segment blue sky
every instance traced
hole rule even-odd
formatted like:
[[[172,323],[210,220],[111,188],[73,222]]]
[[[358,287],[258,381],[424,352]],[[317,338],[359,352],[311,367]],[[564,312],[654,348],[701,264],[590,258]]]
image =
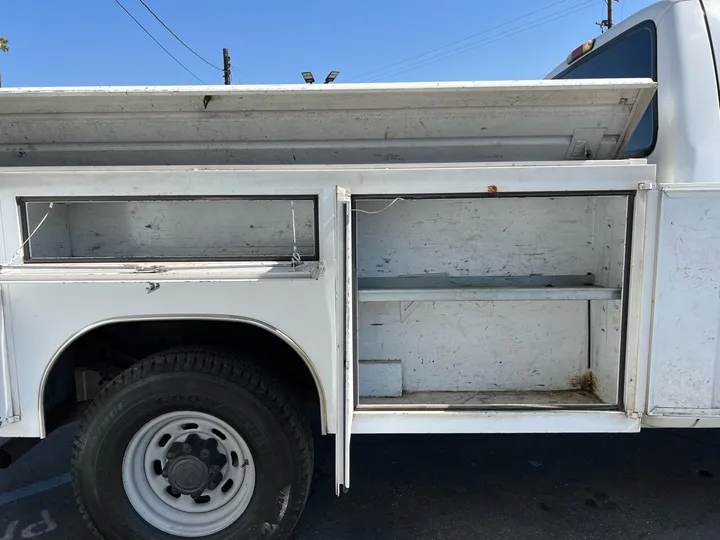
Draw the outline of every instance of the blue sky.
[[[517,79],[541,77],[565,58],[571,50],[600,31],[594,23],[604,17],[604,0],[303,0],[270,0],[250,2],[234,0],[144,0],[183,41],[216,65],[222,65],[222,47],[230,48],[234,82],[261,84],[302,82],[300,71],[311,70],[319,80],[334,68],[340,71],[338,82]],[[3,86],[194,84],[199,82],[169,58],[113,0],[3,0],[0,4],[0,34],[9,37],[11,52],[0,56]],[[119,0],[174,55],[204,82],[222,84],[222,73],[202,62],[173,38],[137,0]],[[615,5],[616,22],[650,4],[653,0],[622,0]]]

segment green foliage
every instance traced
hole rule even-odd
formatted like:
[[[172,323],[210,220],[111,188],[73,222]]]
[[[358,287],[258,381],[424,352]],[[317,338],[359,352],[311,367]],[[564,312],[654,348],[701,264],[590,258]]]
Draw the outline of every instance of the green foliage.
[[[9,51],[8,38],[1,36],[0,37],[0,52],[7,52]]]

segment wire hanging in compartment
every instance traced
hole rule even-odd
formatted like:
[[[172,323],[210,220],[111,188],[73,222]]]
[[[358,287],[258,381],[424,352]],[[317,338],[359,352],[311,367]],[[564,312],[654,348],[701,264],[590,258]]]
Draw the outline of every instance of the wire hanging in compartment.
[[[34,229],[21,244],[8,263],[1,266],[10,266],[17,258],[23,251],[25,247],[31,239],[38,231],[49,216],[50,213],[55,203],[51,202],[50,201],[47,212]]]
[[[297,246],[297,242],[296,221],[294,200],[290,200],[291,210],[292,225],[293,243],[293,250],[291,258],[291,266],[294,268],[303,264],[302,258],[298,251]]]
[[[376,211],[369,211],[356,208],[352,211],[365,214],[372,215],[379,214],[383,212],[391,207],[396,203],[400,201],[405,201],[405,198],[398,197],[381,209]]]

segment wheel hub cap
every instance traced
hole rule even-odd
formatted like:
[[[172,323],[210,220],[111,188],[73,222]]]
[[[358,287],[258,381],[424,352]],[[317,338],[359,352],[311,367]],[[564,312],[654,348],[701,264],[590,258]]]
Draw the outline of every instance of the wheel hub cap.
[[[167,466],[167,470],[168,480],[174,493],[184,495],[189,495],[193,497],[198,497],[207,489],[210,475],[207,466],[198,458],[194,456],[183,456],[169,462]]]
[[[184,442],[178,441],[171,445],[166,455],[167,462],[162,474],[169,482],[172,492],[177,495],[188,495],[194,498],[201,496],[206,489],[212,491],[223,481],[222,469],[227,463],[227,457],[218,451],[218,443],[216,439],[212,438],[203,439],[196,434],[189,434]]]

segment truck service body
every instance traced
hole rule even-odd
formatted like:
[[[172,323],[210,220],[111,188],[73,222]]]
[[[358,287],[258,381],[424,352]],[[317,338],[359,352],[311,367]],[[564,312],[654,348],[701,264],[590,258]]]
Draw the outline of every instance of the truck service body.
[[[637,432],[645,427],[720,427],[720,233],[720,107],[714,43],[720,41],[720,0],[663,0],[638,13],[581,47],[542,81],[305,85],[0,89],[0,434],[6,466],[59,425],[81,419],[73,451],[72,476],[81,511],[92,529],[105,538],[288,538],[302,511],[313,473],[312,424],[334,437],[337,493],[349,489],[352,434]]]

